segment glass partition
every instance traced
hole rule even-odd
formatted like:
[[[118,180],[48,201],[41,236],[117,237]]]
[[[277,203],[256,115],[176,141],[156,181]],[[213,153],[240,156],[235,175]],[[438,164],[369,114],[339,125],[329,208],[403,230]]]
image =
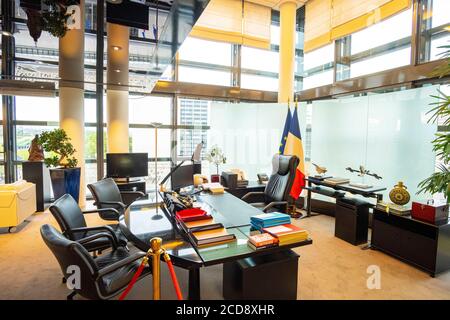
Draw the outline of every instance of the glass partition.
[[[210,121],[210,130],[208,130],[208,146],[217,145],[222,149],[227,159],[227,163],[220,166],[219,172],[234,168],[238,168],[244,171],[248,180],[253,181],[257,181],[257,173],[265,173],[270,174],[272,171],[272,158],[278,151],[287,111],[287,104],[274,104],[270,103],[266,104],[244,103],[237,104],[229,103],[215,103],[213,102],[211,106]],[[306,103],[304,104],[299,104],[299,120],[302,136],[305,137],[306,125]],[[215,174],[215,167],[211,164],[208,171]],[[294,107],[291,105],[292,112]]]
[[[380,94],[369,94],[368,96],[313,102],[312,107],[312,144],[311,157],[312,162],[327,167],[329,175],[349,178],[353,181],[374,185],[385,186],[384,198],[388,200],[388,193],[398,181],[403,181],[410,192],[412,200],[424,200],[432,196],[424,194],[416,195],[418,183],[434,172],[436,159],[431,143],[437,130],[437,125],[427,123],[429,116],[425,114],[431,108],[429,104],[436,100],[430,96],[436,94],[437,86],[430,86],[421,88]],[[369,176],[362,178],[357,175],[346,170],[347,166],[358,170],[360,165],[371,172],[379,175],[384,179],[378,180]],[[330,202],[330,197],[325,199]]]

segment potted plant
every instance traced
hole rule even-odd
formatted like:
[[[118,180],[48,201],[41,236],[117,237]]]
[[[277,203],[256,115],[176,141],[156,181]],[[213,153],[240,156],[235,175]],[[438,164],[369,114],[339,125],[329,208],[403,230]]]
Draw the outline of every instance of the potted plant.
[[[55,200],[67,193],[69,194],[77,201],[79,200],[80,180],[81,168],[77,166],[78,160],[73,156],[76,151],[73,146],[66,132],[62,129],[57,129],[50,131],[45,131],[38,136],[38,142],[43,148],[47,155],[44,159],[46,166],[51,168],[50,170],[50,174],[53,190]]]
[[[437,167],[438,170],[429,177],[418,184],[419,190],[417,193],[427,192],[433,194],[440,193],[444,193],[448,203],[450,203],[450,171],[449,167],[450,159],[450,133],[448,132],[442,133],[440,132],[436,134],[435,139],[431,142],[433,146],[433,150],[441,162]],[[450,127],[450,97],[438,90],[439,95],[433,96],[437,101],[433,103],[434,107],[427,113],[432,115],[431,116],[428,123],[435,123],[445,127]],[[442,77],[450,74],[450,45],[439,47],[447,50],[442,55],[447,58],[446,62],[435,70],[432,75]]]
[[[68,29],[67,24],[69,18],[73,13],[68,11],[69,6],[74,5],[79,5],[79,1],[75,0],[44,0],[39,3],[20,3],[27,16],[27,25],[31,35],[36,43],[44,30],[52,35],[59,38],[64,37]]]
[[[219,182],[220,180],[219,169],[219,165],[221,164],[225,164],[226,162],[226,158],[224,154],[220,148],[216,145],[214,145],[209,151],[206,155],[206,158],[208,162],[213,163],[216,167],[216,174],[211,175],[211,182]]]

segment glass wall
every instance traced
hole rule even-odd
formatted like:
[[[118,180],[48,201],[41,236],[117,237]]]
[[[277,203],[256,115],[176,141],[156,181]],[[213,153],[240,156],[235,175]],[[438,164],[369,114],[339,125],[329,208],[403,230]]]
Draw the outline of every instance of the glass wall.
[[[416,195],[418,183],[433,173],[435,169],[435,157],[431,143],[437,130],[437,126],[426,122],[430,118],[426,114],[435,100],[431,95],[436,94],[436,85],[415,89],[363,96],[312,102],[312,139],[311,162],[327,167],[329,175],[349,178],[353,181],[374,185],[380,185],[388,188],[383,194],[387,200],[389,190],[399,181],[403,181],[408,188],[413,200],[425,200],[431,195]],[[356,169],[361,165],[371,172],[380,175],[383,179],[377,180],[369,176],[362,178],[346,170],[347,166]]]
[[[247,179],[253,181],[257,181],[257,173],[265,173],[270,174],[272,171],[272,158],[278,151],[287,110],[287,104],[273,104],[241,103],[237,104],[229,103],[212,103],[211,108],[211,127],[208,133],[208,142],[211,146],[216,145],[223,150],[228,162],[220,167],[220,172],[226,170],[234,168],[239,168],[245,172]],[[307,112],[306,103],[298,106],[299,121],[301,129],[302,137],[306,137],[306,117]],[[216,169],[214,165],[209,165],[209,172],[214,173]]]

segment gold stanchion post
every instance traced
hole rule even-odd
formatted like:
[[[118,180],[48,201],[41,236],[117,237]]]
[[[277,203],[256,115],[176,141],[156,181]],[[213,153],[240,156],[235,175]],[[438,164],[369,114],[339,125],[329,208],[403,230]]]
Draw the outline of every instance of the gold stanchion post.
[[[160,287],[161,283],[160,274],[160,256],[165,252],[162,248],[162,239],[158,237],[157,237],[150,239],[150,245],[152,260],[152,268],[153,276],[152,274],[153,282],[153,299],[156,300],[160,300]]]

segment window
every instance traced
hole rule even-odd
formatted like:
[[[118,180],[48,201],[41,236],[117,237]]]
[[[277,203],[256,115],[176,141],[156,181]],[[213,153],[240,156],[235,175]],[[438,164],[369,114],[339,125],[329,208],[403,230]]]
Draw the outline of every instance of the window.
[[[277,92],[279,88],[279,84],[278,77],[274,78],[275,77],[262,76],[250,74],[242,74],[241,77],[241,86],[242,88],[258,90],[272,91],[276,91]]]
[[[342,80],[386,70],[410,64],[411,49],[412,19],[412,9],[408,9],[394,16],[353,34],[348,37],[349,41],[338,41],[337,43],[343,46],[350,46],[350,57],[343,55],[338,59],[337,80]],[[350,61],[350,73],[343,71],[347,69],[348,65],[345,61]],[[347,48],[343,47],[340,52],[348,52]]]
[[[197,145],[202,142],[204,143],[203,154],[208,147],[208,139],[207,135],[210,118],[211,101],[198,99],[180,98],[178,100],[178,126],[181,127],[177,129],[177,155],[180,157],[191,157]]]
[[[189,37],[188,36],[183,43],[179,50],[179,57],[180,61],[192,61],[210,64],[229,66],[231,65],[232,48],[231,44],[218,42],[210,41]]]
[[[438,48],[442,46],[450,45],[450,1],[446,0],[427,0],[423,2],[421,9],[422,11],[422,19],[420,24],[421,36],[419,40],[420,45],[419,60],[421,62],[425,62],[443,58],[442,57],[441,53],[445,51],[445,48]]]
[[[242,57],[241,66],[242,70],[241,79],[241,88],[270,91],[278,91],[279,54],[279,51],[274,51],[258,49],[243,46],[241,51]]]
[[[226,86],[230,86],[231,82],[231,72],[197,68],[191,67],[179,66],[179,81],[184,82],[189,82],[196,83],[217,85]]]
[[[303,85],[303,89],[307,89],[329,84],[333,82],[334,43],[304,54],[304,63],[303,67],[304,71]]]
[[[274,51],[264,50],[242,46],[242,69],[248,69],[264,71],[276,73],[280,72],[279,71],[279,53]]]

